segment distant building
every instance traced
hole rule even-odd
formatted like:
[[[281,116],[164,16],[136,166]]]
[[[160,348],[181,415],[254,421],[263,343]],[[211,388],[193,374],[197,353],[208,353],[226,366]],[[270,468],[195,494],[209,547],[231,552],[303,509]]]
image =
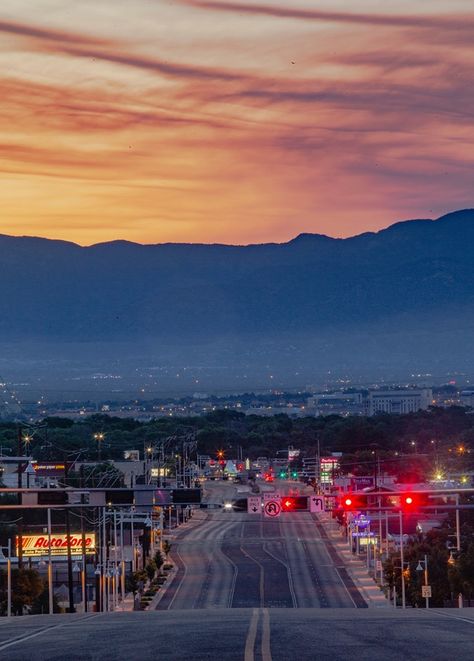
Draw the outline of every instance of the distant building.
[[[366,409],[367,415],[372,416],[379,413],[400,414],[404,414],[414,412],[421,410],[427,410],[433,402],[432,388],[424,388],[422,389],[412,389],[390,390],[385,391],[379,390],[370,391],[366,401]]]
[[[331,393],[317,393],[307,399],[307,406],[310,413],[317,416],[324,415],[362,415],[364,412],[364,394],[361,392],[347,393],[340,391]]]
[[[460,402],[462,406],[470,407],[474,407],[474,390],[465,390],[461,392],[460,397]]]

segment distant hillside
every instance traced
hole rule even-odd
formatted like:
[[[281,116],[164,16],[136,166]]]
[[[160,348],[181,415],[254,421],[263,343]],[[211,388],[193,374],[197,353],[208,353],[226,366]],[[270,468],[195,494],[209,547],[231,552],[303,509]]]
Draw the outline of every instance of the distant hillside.
[[[456,352],[471,347],[470,319],[474,316],[474,209],[453,212],[435,221],[426,219],[399,222],[385,230],[342,240],[305,233],[286,243],[243,246],[174,244],[142,245],[119,241],[83,247],[70,243],[35,238],[0,236],[1,291],[0,302],[0,342],[99,342],[131,342],[156,341],[179,345],[207,343],[230,336],[240,343],[274,341],[321,336],[344,336],[343,344],[362,331],[365,337],[389,332],[410,342],[414,332],[423,332],[423,347],[429,348],[430,330],[441,324],[456,332]],[[361,362],[371,351],[370,343],[357,348]]]

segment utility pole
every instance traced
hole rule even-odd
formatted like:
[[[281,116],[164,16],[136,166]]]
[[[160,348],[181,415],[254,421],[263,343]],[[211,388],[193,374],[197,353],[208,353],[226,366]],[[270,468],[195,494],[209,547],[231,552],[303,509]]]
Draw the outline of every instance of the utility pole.
[[[68,584],[69,602],[69,613],[74,613],[75,611],[74,605],[73,582],[72,559],[71,550],[70,527],[69,509],[67,506],[65,509],[66,537],[67,549]],[[65,478],[65,487],[67,486],[68,470],[69,466],[66,456],[64,470]]]
[[[23,465],[20,459],[23,453],[22,427],[19,424],[17,436],[18,468],[17,467],[18,474],[18,481],[17,479],[18,489],[22,489],[22,473]],[[23,569],[23,553],[22,549],[23,541],[23,515],[18,524],[18,569]],[[20,491],[18,493],[18,504],[22,506],[22,495]]]
[[[84,509],[82,506],[80,512],[81,529],[82,563],[82,584],[83,606],[83,613],[87,612],[88,608],[87,599],[87,573],[86,550],[86,540],[84,526]],[[84,487],[84,466],[81,462],[80,471],[80,486],[82,490]],[[85,500],[85,496],[81,492],[81,504],[84,504]]]

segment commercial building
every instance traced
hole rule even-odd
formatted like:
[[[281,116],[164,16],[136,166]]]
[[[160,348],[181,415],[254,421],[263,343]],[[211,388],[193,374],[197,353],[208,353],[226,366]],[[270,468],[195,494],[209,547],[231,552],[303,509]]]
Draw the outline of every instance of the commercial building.
[[[462,406],[469,407],[473,407],[474,409],[474,390],[465,390],[461,392],[460,397],[460,402]]]
[[[425,388],[423,389],[411,389],[389,390],[384,391],[380,390],[370,391],[366,401],[366,411],[367,415],[372,416],[380,413],[399,414],[404,414],[414,412],[421,410],[427,410],[433,402],[432,388]]]
[[[329,393],[317,393],[307,399],[308,413],[318,416],[325,415],[360,415],[364,414],[364,393],[360,392],[356,392],[348,393],[340,391]]]

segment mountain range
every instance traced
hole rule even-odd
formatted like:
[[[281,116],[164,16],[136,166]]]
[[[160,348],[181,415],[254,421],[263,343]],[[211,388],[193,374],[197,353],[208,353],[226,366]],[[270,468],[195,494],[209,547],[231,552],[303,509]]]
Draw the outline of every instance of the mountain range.
[[[67,362],[67,346],[75,346],[70,358],[77,361],[81,347],[118,344],[143,358],[166,354],[166,347],[183,358],[183,364],[198,352],[200,363],[218,364],[218,353],[225,347],[225,362],[239,364],[244,353],[251,364],[265,368],[269,350],[275,363],[279,356],[290,371],[294,366],[287,347],[296,347],[297,363],[339,370],[350,364],[356,370],[378,361],[395,368],[399,364],[428,367],[430,354],[434,364],[463,370],[463,355],[471,363],[474,311],[474,209],[465,209],[448,214],[436,220],[422,219],[399,222],[383,230],[342,239],[315,234],[301,234],[289,242],[245,246],[186,244],[142,245],[118,240],[86,247],[62,241],[0,235],[0,344],[23,348],[30,357],[45,342]],[[9,369],[7,360],[1,370]]]

